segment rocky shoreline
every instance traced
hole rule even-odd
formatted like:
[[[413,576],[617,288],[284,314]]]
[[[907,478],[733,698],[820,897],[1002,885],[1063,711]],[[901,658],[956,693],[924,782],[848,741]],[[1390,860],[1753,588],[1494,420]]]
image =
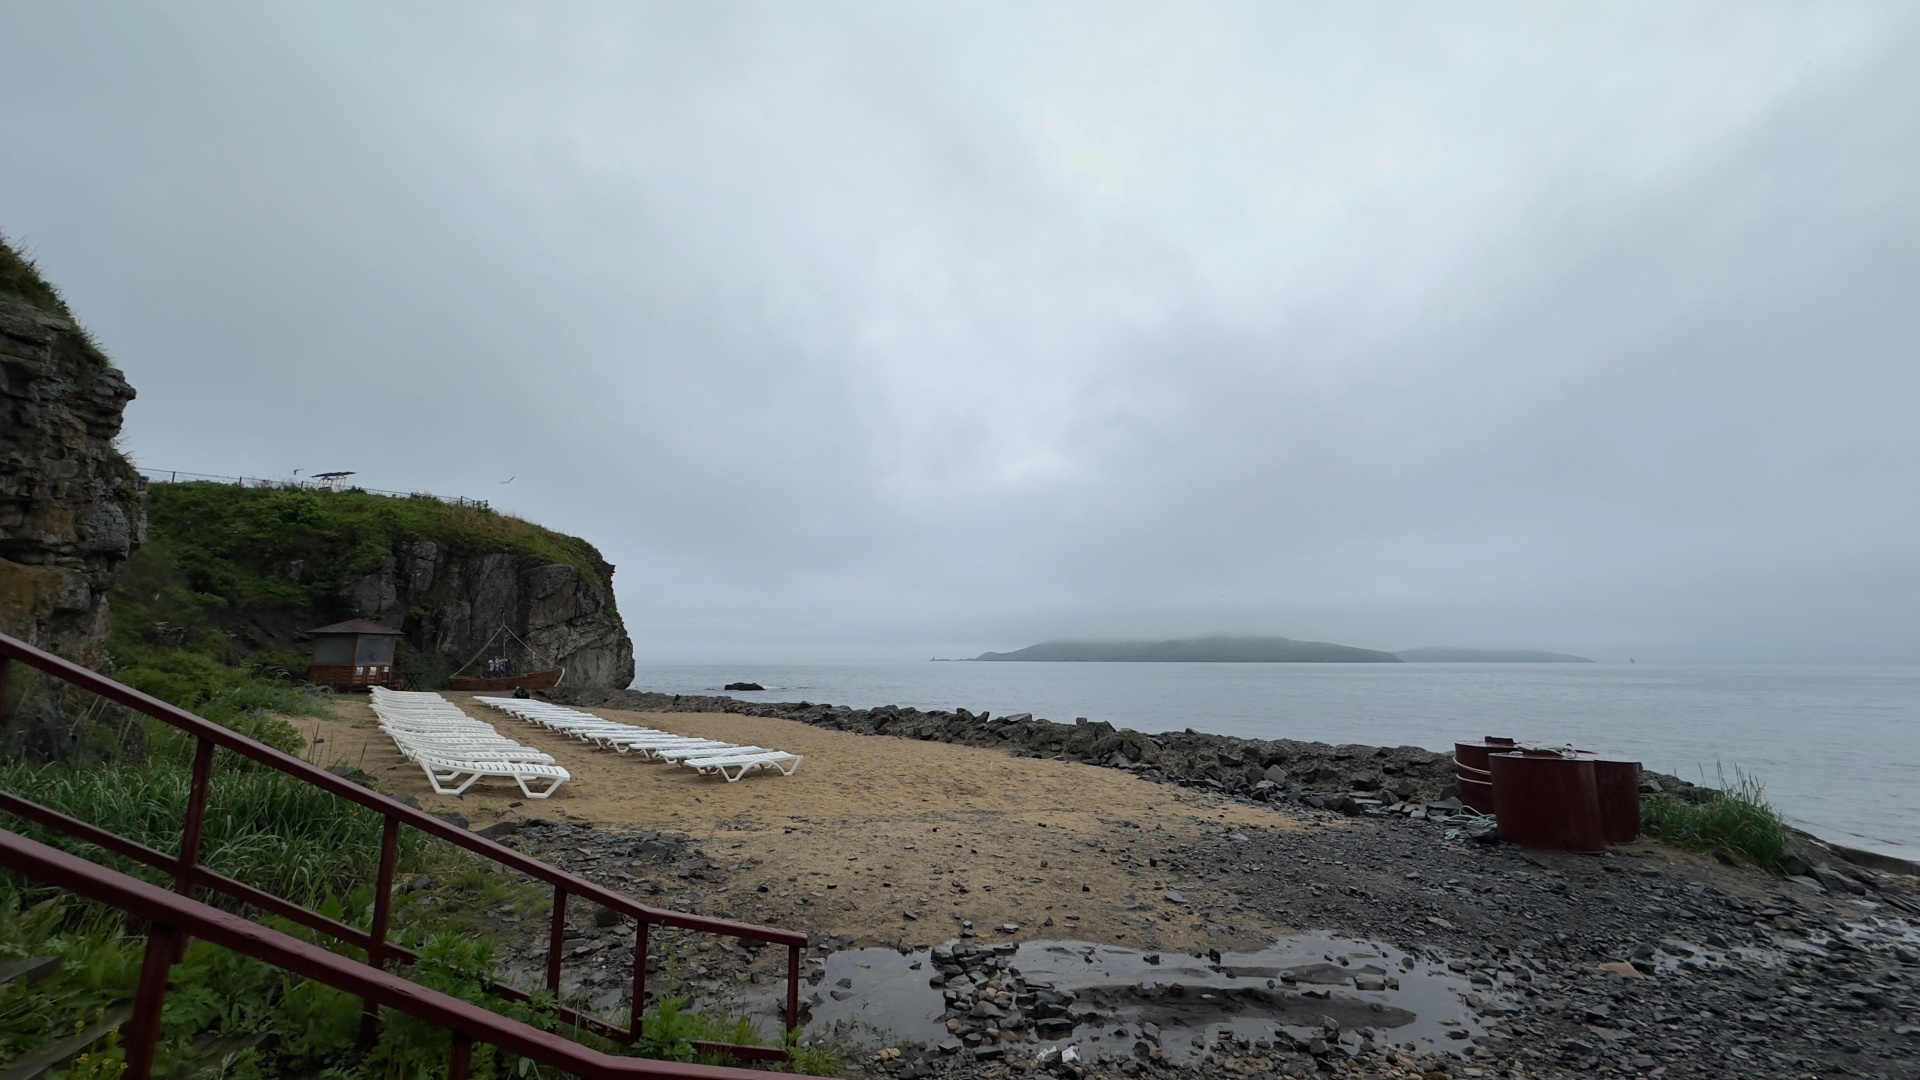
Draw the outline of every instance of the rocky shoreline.
[[[753,864],[731,864],[690,843],[626,837],[567,822],[527,822],[510,841],[615,887],[636,887],[675,907],[775,921],[816,935],[806,997],[814,1009],[887,991],[856,976],[827,980],[836,953],[863,943],[929,957],[944,996],[946,1037],[866,1045],[848,1074],[897,1077],[1297,1077],[1320,1076],[1920,1077],[1920,879],[1851,864],[1813,849],[1812,873],[1796,881],[1643,842],[1596,857],[1532,851],[1474,839],[1425,809],[1446,797],[1453,770],[1445,756],[1424,750],[1239,739],[1188,732],[1150,736],[1097,723],[1051,724],[1024,716],[769,704],[623,691],[555,693],[580,707],[757,714],[865,734],[947,742],[1107,767],[1268,807],[1288,828],[1219,828],[1201,842],[1154,849],[1148,836],[1114,837],[1114,861],[1140,876],[1127,908],[1199,943],[1257,921],[1360,939],[1465,980],[1470,1021],[1441,1048],[1406,1043],[1385,1023],[1287,1021],[1307,990],[1360,1002],[1395,999],[1363,962],[1313,988],[1279,980],[1262,1007],[1273,1014],[1272,1031],[1253,1036],[1216,1026],[1180,1032],[1179,1054],[1134,1003],[1168,991],[1149,980],[1074,994],[1026,978],[993,926],[963,931],[879,920],[855,936],[817,907],[753,908],[783,886]],[[714,999],[774,975],[766,963],[718,949],[698,959],[693,989]],[[1062,1019],[1075,1022],[1077,1053],[1061,1053]],[[630,851],[664,859],[656,870],[622,858]],[[525,940],[527,963],[542,946],[537,933]],[[1225,969],[1203,946],[1194,960]],[[1218,898],[1197,909],[1196,889]]]
[[[1436,825],[1382,816],[1348,828],[1321,811],[1322,827],[1270,833],[1225,833],[1204,848],[1181,852],[1174,874],[1228,888],[1246,905],[1287,912],[1297,923],[1396,945],[1408,958],[1458,975],[1473,1022],[1445,1052],[1415,1047],[1364,1013],[1401,966],[1377,973],[1362,965],[1290,980],[1266,1003],[1277,1018],[1264,1038],[1205,1031],[1173,1061],[1158,1025],[1113,1010],[1109,998],[1169,993],[1149,982],[1076,995],[1027,978],[1007,961],[1015,947],[987,941],[897,943],[900,951],[932,949],[926,979],[945,991],[947,1038],[866,1047],[853,1074],[912,1078],[1028,1075],[1162,1077],[1371,1075],[1386,1076],[1908,1077],[1920,1075],[1920,934],[1911,884],[1867,869],[1834,867],[1835,890],[1813,890],[1641,846],[1594,858],[1445,839]],[[572,871],[679,909],[700,910],[703,898],[756,888],[758,868],[728,863],[681,836],[625,833],[536,817],[521,821],[501,839]],[[678,985],[712,1001],[777,998],[780,958],[724,942],[662,942],[661,962],[686,972]],[[582,911],[569,931],[570,956],[594,966],[570,968],[568,992],[609,1008],[624,1000],[626,928]],[[827,981],[829,960],[854,939],[816,932],[805,997],[811,1007],[877,990],[856,978]],[[545,951],[544,929],[532,929],[508,948],[508,963],[536,981]],[[1061,1055],[1063,1037],[1104,1032],[1104,1046]],[[1154,898],[1177,919],[1190,917],[1177,893]],[[1219,954],[1194,954],[1220,971]]]
[[[1066,725],[1022,713],[1006,715],[887,706],[865,709],[807,702],[761,703],[714,695],[679,695],[630,690],[562,689],[550,692],[554,700],[582,708],[600,707],[662,712],[727,713],[792,720],[834,730],[1004,750],[1018,756],[1069,761],[1127,771],[1149,781],[1172,783],[1259,802],[1294,803],[1353,815],[1390,806],[1414,807],[1458,797],[1451,756],[1422,748],[1253,739],[1186,731],[1148,734],[1082,718]],[[1665,773],[1642,772],[1643,792],[1692,790],[1695,786]]]

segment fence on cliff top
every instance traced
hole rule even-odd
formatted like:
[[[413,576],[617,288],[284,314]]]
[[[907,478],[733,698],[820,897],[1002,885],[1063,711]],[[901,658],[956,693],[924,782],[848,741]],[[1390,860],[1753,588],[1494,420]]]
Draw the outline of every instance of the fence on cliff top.
[[[137,470],[152,483],[215,482],[245,487],[327,491],[354,491],[391,497],[432,499],[451,505],[490,510],[489,501],[423,492],[407,492],[369,488],[336,482],[300,478],[277,479],[213,475],[181,471],[152,469],[141,467]]]

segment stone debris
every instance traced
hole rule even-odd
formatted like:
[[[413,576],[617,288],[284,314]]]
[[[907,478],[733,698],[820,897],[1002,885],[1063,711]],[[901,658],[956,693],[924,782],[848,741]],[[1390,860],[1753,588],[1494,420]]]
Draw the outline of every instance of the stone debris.
[[[1288,1031],[1246,1044],[1196,1031],[1112,1034],[1056,1057],[1093,1003],[1051,987],[1037,986],[998,965],[1014,946],[997,917],[975,931],[956,889],[951,923],[941,906],[895,909],[863,930],[868,946],[933,925],[940,952],[924,977],[947,1004],[945,1035],[923,1045],[887,1040],[902,1055],[873,1061],[871,1049],[850,1056],[849,1075],[920,1077],[1107,1076],[1618,1076],[1622,1077],[1917,1076],[1920,1047],[1920,934],[1914,879],[1828,857],[1811,859],[1801,882],[1632,846],[1599,857],[1537,852],[1457,836],[1458,802],[1429,796],[1424,803],[1398,796],[1374,810],[1316,809],[1305,799],[1271,803],[1293,823],[1287,829],[1222,828],[1204,841],[1156,847],[1139,832],[1126,834],[1150,917],[1178,944],[1228,932],[1239,910],[1324,931],[1385,942],[1469,980],[1466,1000],[1481,1026],[1450,1030],[1439,1051],[1413,1054],[1384,1035],[1367,1046],[1353,1030]],[[818,937],[831,915],[792,886],[715,858],[684,837],[603,832],[572,823],[524,818],[504,841],[657,905],[814,930],[817,958],[854,944],[852,936]],[[785,950],[747,948],[655,931],[676,976],[670,992],[716,996],[744,982],[778,988]],[[569,951],[598,938],[603,946],[567,964],[563,991],[617,1010],[631,981],[630,927],[597,928],[588,909],[576,914]],[[530,926],[510,945],[509,958],[535,986],[543,973],[546,928]],[[1348,973],[1356,989],[1392,996],[1396,973]],[[813,1001],[853,1001],[862,988],[815,985]],[[1366,769],[1384,784],[1401,778],[1375,758]],[[1074,937],[1070,917],[1057,936]]]

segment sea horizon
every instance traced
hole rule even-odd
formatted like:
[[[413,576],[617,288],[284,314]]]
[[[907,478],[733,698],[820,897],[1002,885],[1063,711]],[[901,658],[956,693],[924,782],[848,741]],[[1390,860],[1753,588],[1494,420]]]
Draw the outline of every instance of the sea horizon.
[[[1794,824],[1827,840],[1920,861],[1920,738],[1914,729],[1915,704],[1920,701],[1920,665],[1801,663],[1303,663],[1048,661],[901,661],[857,663],[637,664],[634,689],[685,694],[727,694],[755,702],[803,700],[862,708],[884,705],[1020,713],[1067,723],[1081,716],[1150,734],[1188,729],[1229,736],[1381,746],[1413,745],[1438,752],[1489,734],[1631,755],[1649,769],[1711,786],[1742,772],[1759,778],[1771,802]],[[763,691],[727,692],[726,682],[760,682]]]

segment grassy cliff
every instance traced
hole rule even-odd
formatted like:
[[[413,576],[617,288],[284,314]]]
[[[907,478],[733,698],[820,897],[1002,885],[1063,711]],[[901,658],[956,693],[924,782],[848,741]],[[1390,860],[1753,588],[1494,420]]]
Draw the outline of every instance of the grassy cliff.
[[[379,571],[399,551],[424,540],[448,563],[505,552],[521,565],[565,564],[591,580],[610,581],[611,569],[589,543],[489,509],[451,504],[429,497],[396,498],[354,490],[252,488],[208,482],[154,484],[149,491],[147,542],[124,568],[113,596],[114,633],[110,652],[122,677],[166,697],[180,680],[206,685],[219,679],[210,667],[223,667],[269,678],[299,678],[311,655],[301,631],[356,616],[342,584]],[[421,625],[429,612],[417,607],[385,617],[407,633],[398,664],[414,685],[435,686],[459,660],[434,653]]]

